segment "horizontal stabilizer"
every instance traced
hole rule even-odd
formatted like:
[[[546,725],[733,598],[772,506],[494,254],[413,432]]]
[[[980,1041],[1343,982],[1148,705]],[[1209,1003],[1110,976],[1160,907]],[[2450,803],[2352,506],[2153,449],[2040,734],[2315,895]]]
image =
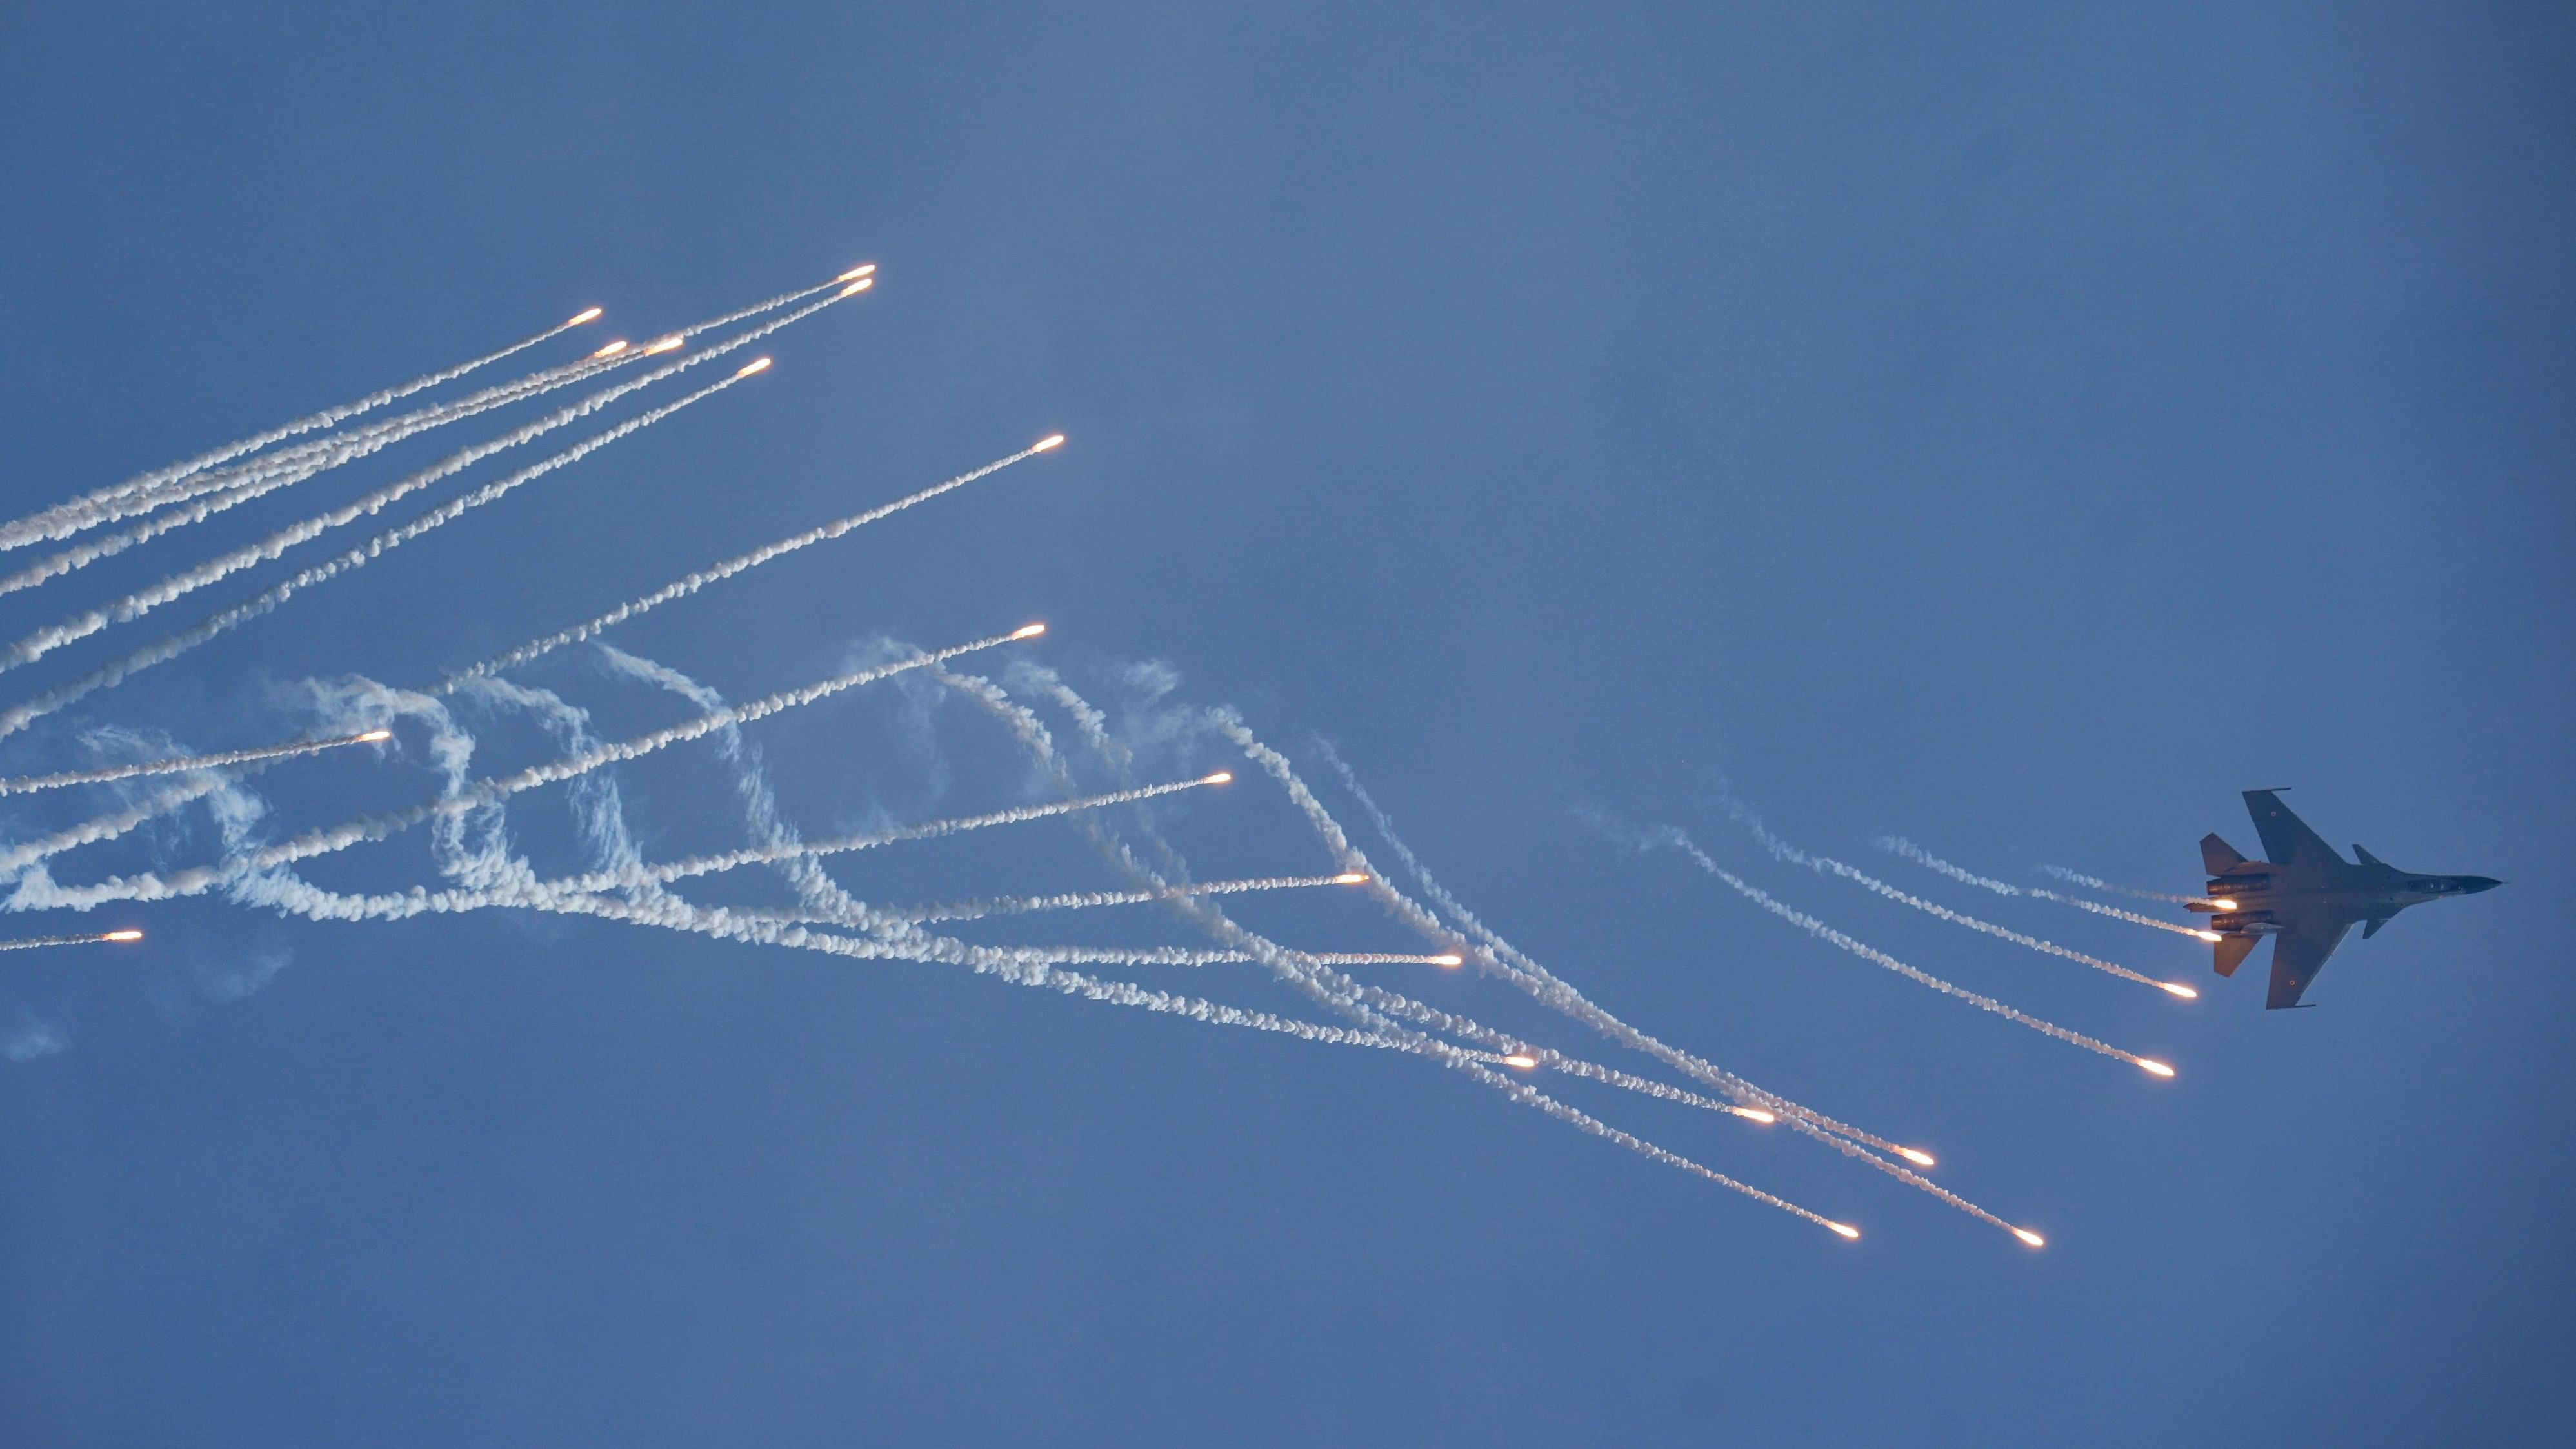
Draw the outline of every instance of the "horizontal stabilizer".
[[[2201,839],[2200,846],[2207,875],[2217,876],[2238,865],[2246,863],[2246,858],[2214,832]]]
[[[2232,935],[2221,937],[2213,946],[2215,972],[2223,977],[2230,977],[2252,952],[2260,938],[2252,935]]]

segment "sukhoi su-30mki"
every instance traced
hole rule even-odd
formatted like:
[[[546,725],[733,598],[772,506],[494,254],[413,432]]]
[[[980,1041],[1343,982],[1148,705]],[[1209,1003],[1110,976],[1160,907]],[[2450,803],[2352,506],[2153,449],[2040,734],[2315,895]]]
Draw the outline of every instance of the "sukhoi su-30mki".
[[[2348,862],[2283,804],[2274,790],[2249,790],[2243,794],[2269,860],[2248,860],[2214,832],[2201,841],[2210,899],[2192,903],[2188,909],[2209,914],[2216,973],[2230,977],[2265,935],[2276,937],[2266,1009],[2293,1008],[2355,923],[2363,923],[2366,940],[2400,911],[2418,903],[2490,890],[2503,882],[2488,877],[2419,875],[2396,869],[2356,845],[2357,863]]]

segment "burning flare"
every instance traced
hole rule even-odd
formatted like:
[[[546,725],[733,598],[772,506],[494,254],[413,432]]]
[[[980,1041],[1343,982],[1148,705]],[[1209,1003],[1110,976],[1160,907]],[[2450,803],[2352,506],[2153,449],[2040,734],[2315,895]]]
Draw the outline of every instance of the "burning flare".
[[[2197,999],[2199,994],[2196,989],[2179,983],[2167,982],[2157,983],[2162,989],[2175,996],[2185,999]]]
[[[98,939],[108,942],[128,942],[142,940],[144,934],[141,930],[128,928],[105,933]]]
[[[2189,933],[2206,942],[2216,943],[2224,939],[2220,933],[2204,930],[2194,930]]]
[[[1345,885],[1367,883],[1370,878],[1367,874],[1358,872],[1348,872],[1331,877],[1331,883]]]
[[[1738,1106],[1732,1109],[1734,1115],[1763,1124],[1774,1124],[1777,1119],[1774,1113],[1761,1109]]]
[[[566,326],[575,326],[582,325],[595,320],[603,315],[603,308],[593,306],[567,320]]]
[[[2160,1077],[2173,1078],[2176,1074],[2175,1069],[2168,1065],[2159,1061],[2140,1058],[2138,1064],[2145,1070]]]
[[[1931,1154],[1909,1147],[1898,1147],[1896,1151],[1898,1155],[1920,1167],[1930,1168],[1936,1165],[1936,1160]]]
[[[1062,445],[1065,440],[1065,435],[1058,433],[1049,436],[1041,440],[1032,447],[1030,451],[1035,452],[1049,451]]]
[[[1526,1052],[1514,1052],[1503,1056],[1500,1060],[1504,1065],[1520,1069],[1534,1069],[1538,1064],[1538,1059],[1533,1055]]]
[[[1830,1230],[1848,1240],[1857,1240],[1861,1235],[1857,1228],[1843,1223],[1827,1220],[1825,1226]]]
[[[2011,1230],[2015,1236],[2032,1248],[2041,1248],[2045,1246],[2045,1239],[2039,1234],[2027,1229],[2016,1227]]]
[[[861,265],[834,278],[835,282],[848,282],[869,276],[877,269],[875,263]]]
[[[602,359],[615,356],[627,350],[629,345],[625,340],[621,339],[610,342],[590,355],[595,359]]]
[[[1047,627],[1042,623],[1033,623],[1016,630],[1007,637],[1011,640],[1019,640],[1037,637],[1045,633]]]

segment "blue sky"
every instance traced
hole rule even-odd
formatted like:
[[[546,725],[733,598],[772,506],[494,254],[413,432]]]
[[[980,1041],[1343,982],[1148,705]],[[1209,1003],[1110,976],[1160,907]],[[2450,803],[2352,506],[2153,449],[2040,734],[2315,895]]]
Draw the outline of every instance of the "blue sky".
[[[1943,1181],[2052,1237],[2040,1254],[1802,1142],[1655,1106],[1582,1100],[1707,1163],[1866,1227],[1854,1245],[1577,1134],[1421,1062],[1184,1025],[915,966],[861,968],[607,925],[478,915],[371,927],[297,922],[210,900],[149,907],[133,953],[15,953],[0,978],[0,1032],[60,1043],[0,1073],[0,1415],[27,1444],[1134,1442],[2551,1443],[2571,1415],[2569,973],[2571,382],[2569,23],[2545,7],[1450,7],[465,7],[394,19],[320,6],[221,16],[103,5],[0,18],[0,485],[9,517],[489,347],[595,302],[634,337],[874,260],[878,290],[780,336],[763,377],[0,749],[9,773],[72,764],[75,727],[122,722],[211,747],[262,742],[293,679],[430,677],[719,558],[1065,430],[1067,449],[613,636],[743,697],[813,678],[877,632],[933,643],[1047,619],[1043,657],[1091,680],[1152,658],[1288,747],[1332,739],[1444,880],[1502,931],[1628,1019],[1821,1109],[1934,1147]],[[2188,890],[2203,831],[2254,846],[2236,791],[2277,785],[2331,841],[2512,884],[2347,944],[2299,1014],[2262,1013],[2260,971],[2218,984],[2195,944],[2034,903],[1974,899],[1871,848],[1888,831],[2017,881],[2051,862]],[[969,808],[1017,783],[989,742],[929,737],[893,694],[762,733],[789,807],[831,822]],[[1683,824],[1730,868],[1907,961],[2179,1066],[2165,1085],[1907,985],[1763,915],[1668,854],[1624,855],[1580,811]],[[1762,857],[1715,804],[1726,789],[1791,839],[2056,940],[2210,988],[2193,1006],[1970,935]],[[42,592],[0,601],[26,629],[301,514],[303,489]],[[1247,789],[1172,817],[1208,870],[1321,867],[1272,796]],[[1050,889],[1078,858],[1055,837],[892,863],[854,889]],[[420,764],[337,758],[262,777],[297,822],[417,799]],[[723,782],[702,757],[623,782],[657,852],[723,838]],[[530,672],[627,733],[676,711],[572,657]],[[1311,940],[1388,938],[1367,913],[1294,903],[1267,917]],[[1499,985],[1404,978],[1432,999],[1524,1024]],[[0,682],[7,701],[73,670],[51,660]],[[205,829],[148,847],[202,860]]]

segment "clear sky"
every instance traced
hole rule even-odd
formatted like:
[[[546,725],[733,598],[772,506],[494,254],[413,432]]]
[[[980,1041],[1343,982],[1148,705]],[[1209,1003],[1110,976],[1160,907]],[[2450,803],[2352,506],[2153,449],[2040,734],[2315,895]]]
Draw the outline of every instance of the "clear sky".
[[[2051,1235],[2040,1253],[1798,1139],[1650,1103],[1581,1099],[1710,1164],[1866,1228],[1856,1245],[1578,1134],[1423,1062],[1124,1013],[921,965],[856,966],[595,922],[473,916],[364,927],[291,921],[210,898],[103,917],[12,916],[10,935],[138,922],[146,944],[0,957],[0,1190],[0,1437],[12,1444],[2561,1443],[2576,1412],[2570,800],[2576,30],[2555,6],[1136,6],[135,7],[106,3],[0,13],[0,511],[22,513],[492,346],[595,302],[634,337],[875,260],[879,289],[776,339],[777,370],[0,749],[8,773],[76,764],[78,729],[124,723],[210,748],[265,742],[285,680],[429,677],[711,561],[1065,430],[1067,449],[613,636],[742,697],[804,681],[879,631],[931,644],[1047,619],[1040,657],[1095,679],[1152,658],[1288,747],[1332,739],[1447,883],[1505,933],[1629,1019],[1806,1102],[1938,1151],[1941,1181]],[[2014,881],[2053,863],[2187,891],[2203,831],[2256,848],[2236,791],[2274,785],[2336,844],[2510,884],[2348,942],[2297,1014],[2261,1011],[2263,958],[2223,984],[2195,942],[1946,884],[1872,848],[1889,831]],[[928,731],[917,694],[765,732],[788,810],[821,825],[973,808],[997,759]],[[1770,919],[1670,854],[1625,855],[1583,813],[1684,824],[1728,867],[1905,960],[2179,1066],[2168,1084],[1942,999]],[[2025,929],[2207,988],[2191,1005],[1972,935],[1764,857],[1716,805],[1725,788],[1792,840]],[[7,600],[11,637],[393,474],[394,459]],[[1323,866],[1251,787],[1175,817],[1210,871]],[[295,823],[419,797],[421,763],[347,756],[263,776]],[[723,839],[723,786],[703,757],[624,778],[655,853]],[[854,889],[1046,889],[1071,853],[961,853]],[[623,733],[679,714],[580,657],[534,673]],[[1305,944],[1390,942],[1383,920],[1319,905],[1277,911]],[[1509,1018],[1506,989],[1386,967],[1435,1000]],[[2,704],[109,656],[96,641],[0,680]],[[93,867],[209,859],[203,824]],[[12,839],[79,816],[8,801]]]

